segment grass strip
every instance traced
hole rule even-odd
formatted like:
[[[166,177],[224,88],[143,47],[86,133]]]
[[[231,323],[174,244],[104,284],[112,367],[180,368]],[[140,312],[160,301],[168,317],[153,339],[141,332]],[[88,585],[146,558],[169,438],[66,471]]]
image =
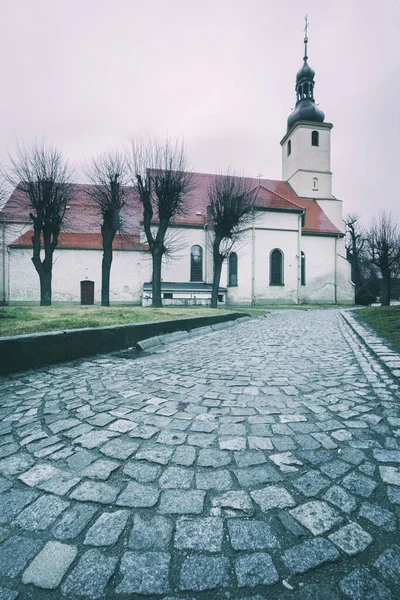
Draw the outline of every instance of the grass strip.
[[[362,325],[366,326],[371,329],[395,350],[400,353],[400,305],[384,307],[373,307],[360,309],[352,312],[353,317]]]
[[[237,309],[233,307],[228,309],[211,309],[207,307],[166,307],[159,309],[134,306],[116,306],[108,308],[97,306],[63,305],[61,306],[42,307],[36,306],[13,306],[0,308],[0,336],[9,336],[91,327],[100,327],[124,324],[134,324],[151,321],[176,319],[200,316],[209,316],[232,312],[246,312],[245,309]],[[251,312],[254,316],[265,314],[265,310]]]

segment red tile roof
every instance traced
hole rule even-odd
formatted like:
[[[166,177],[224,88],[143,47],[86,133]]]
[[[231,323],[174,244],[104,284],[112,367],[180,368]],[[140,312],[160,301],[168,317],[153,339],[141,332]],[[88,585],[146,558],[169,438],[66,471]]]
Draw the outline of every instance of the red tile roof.
[[[256,195],[255,204],[257,207],[275,210],[286,210],[299,212],[303,212],[303,208],[294,202],[283,197],[270,190],[263,185],[259,185],[256,189]]]
[[[305,208],[305,221],[302,232],[320,235],[341,235],[341,233],[331,222],[315,200],[299,197],[288,183],[283,181],[253,178],[248,178],[256,194],[255,206],[263,209],[292,211],[297,212]],[[75,194],[69,205],[63,227],[63,232],[60,236],[59,247],[70,248],[101,248],[101,218],[97,204],[86,192],[89,186],[85,184],[75,184],[74,188]],[[193,173],[194,190],[188,200],[183,214],[177,215],[173,222],[177,225],[203,226],[207,218],[208,192],[210,184],[218,175],[199,173]],[[122,212],[124,235],[119,235],[115,241],[119,248],[144,250],[148,247],[139,243],[140,225],[142,214],[141,207],[131,190],[127,198],[127,203]],[[0,221],[29,223],[29,203],[24,195],[16,188],[0,212]],[[28,231],[14,242],[13,246],[30,246],[32,233]]]
[[[82,233],[60,232],[57,248],[72,249],[102,249],[102,238],[101,233]],[[138,236],[125,234],[116,234],[113,243],[113,250],[139,250],[146,251],[149,249],[147,244],[141,244],[139,240]],[[14,247],[32,247],[32,243],[31,239],[34,231],[30,229],[23,234],[9,246]]]
[[[3,206],[0,212],[0,222],[12,222],[25,223],[29,222],[29,202],[26,196],[23,194],[16,188]]]
[[[305,209],[305,222],[302,228],[302,233],[304,234],[309,233],[331,235],[344,235],[329,219],[319,205],[316,200],[308,198],[303,198],[297,197],[297,204]]]
[[[261,208],[277,210],[281,209],[286,210],[306,209],[305,224],[302,230],[305,233],[311,233],[323,235],[342,235],[339,229],[330,221],[316,201],[312,199],[300,198],[294,191],[290,184],[284,181],[253,178],[248,178],[252,187],[256,190],[257,195],[255,205]],[[195,189],[187,204],[187,208],[184,215],[177,216],[174,223],[198,222],[201,226],[204,222],[204,217],[207,213],[208,197],[208,190],[213,179],[220,176],[215,174],[193,173],[193,181]],[[195,212],[201,212],[201,216],[197,216]]]

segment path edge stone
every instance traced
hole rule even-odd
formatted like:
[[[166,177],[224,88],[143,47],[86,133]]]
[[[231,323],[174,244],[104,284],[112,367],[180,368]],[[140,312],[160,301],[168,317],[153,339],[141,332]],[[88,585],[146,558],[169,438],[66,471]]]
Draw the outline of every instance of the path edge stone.
[[[397,383],[400,383],[400,369],[393,368],[387,358],[387,356],[397,357],[400,361],[400,354],[395,351],[376,334],[370,331],[363,326],[349,313],[350,309],[346,310],[341,310],[340,314],[343,319],[356,335],[359,339],[368,349],[378,361],[382,365],[388,370],[390,374]],[[377,348],[374,348],[374,344],[376,344]]]
[[[130,324],[92,328],[72,329],[59,332],[30,334],[15,336],[0,337],[0,375],[72,360],[134,347],[138,342],[164,335],[183,332],[182,338],[187,338],[189,332],[197,328],[233,321],[243,322],[243,318],[252,318],[247,313],[231,312],[219,315],[205,316]],[[176,335],[170,337],[171,342],[180,336]]]

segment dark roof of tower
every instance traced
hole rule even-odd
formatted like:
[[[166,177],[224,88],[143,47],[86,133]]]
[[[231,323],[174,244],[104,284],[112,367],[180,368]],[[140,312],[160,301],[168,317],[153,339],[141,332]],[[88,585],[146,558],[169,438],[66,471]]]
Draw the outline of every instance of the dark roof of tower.
[[[309,80],[313,81],[315,76],[315,71],[309,66],[307,60],[307,56],[306,58],[305,56],[303,65],[301,68],[298,72],[296,78],[296,85],[304,80]]]
[[[303,60],[303,64],[296,76],[296,90],[297,100],[295,108],[288,118],[287,123],[288,132],[296,122],[300,121],[319,122],[323,122],[325,118],[324,112],[316,106],[313,92],[315,83],[314,81],[315,71],[309,66],[308,61],[307,50],[308,38],[304,38],[305,48],[305,52]]]
[[[306,98],[297,102],[296,106],[294,110],[289,116],[287,122],[287,126],[288,132],[294,124],[298,121],[323,122],[325,117],[324,112],[317,107],[314,100],[310,98]]]

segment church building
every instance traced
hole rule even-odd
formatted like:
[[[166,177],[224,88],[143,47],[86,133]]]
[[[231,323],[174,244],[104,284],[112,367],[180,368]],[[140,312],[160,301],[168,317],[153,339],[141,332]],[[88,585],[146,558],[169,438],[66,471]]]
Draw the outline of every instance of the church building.
[[[288,118],[286,132],[281,141],[282,155],[282,181],[258,178],[250,179],[255,199],[254,215],[237,247],[233,249],[223,266],[218,299],[221,304],[296,304],[305,303],[352,304],[354,300],[354,287],[350,277],[350,266],[346,258],[341,200],[332,195],[331,146],[331,125],[314,100],[315,72],[308,64],[306,36],[303,64],[296,77],[296,106]],[[211,251],[212,231],[207,220],[208,192],[211,181],[219,175],[193,173],[194,190],[185,214],[177,217],[168,231],[180,247],[172,258],[164,261],[162,273],[162,296],[164,305],[210,303],[213,264]],[[53,300],[86,304],[100,304],[102,246],[98,208],[87,193],[88,185],[76,184],[74,197],[67,209],[67,216],[54,257],[52,289]],[[30,301],[38,302],[40,298],[39,278],[32,263],[32,225],[29,221],[29,203],[16,188],[0,212],[0,301],[4,304]],[[140,208],[132,194],[129,198],[125,213],[125,235],[117,234],[114,243],[110,288],[110,302],[150,305],[151,298],[151,258],[142,228]]]

